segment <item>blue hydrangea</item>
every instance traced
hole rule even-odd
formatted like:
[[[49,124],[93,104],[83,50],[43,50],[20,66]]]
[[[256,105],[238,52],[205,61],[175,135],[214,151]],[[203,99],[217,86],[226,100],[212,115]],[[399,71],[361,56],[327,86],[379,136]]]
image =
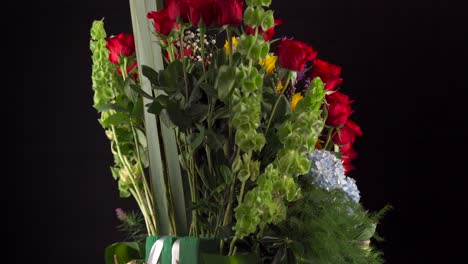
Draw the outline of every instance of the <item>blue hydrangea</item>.
[[[309,174],[312,178],[313,184],[328,191],[339,189],[345,192],[350,199],[358,203],[360,198],[358,189],[355,180],[346,176],[345,175],[345,170],[341,160],[336,157],[333,153],[325,150],[314,150],[313,154],[307,154],[312,163]]]
[[[324,150],[314,150],[314,153],[310,154],[308,158],[312,161],[312,165],[310,169],[310,174],[313,179],[313,183],[321,188],[325,189],[329,191],[342,188],[345,181],[345,171],[342,162],[332,153],[328,151]]]
[[[353,178],[347,177],[345,178],[345,182],[342,189],[350,199],[357,203],[359,203],[360,199],[360,193],[356,184],[356,182]]]

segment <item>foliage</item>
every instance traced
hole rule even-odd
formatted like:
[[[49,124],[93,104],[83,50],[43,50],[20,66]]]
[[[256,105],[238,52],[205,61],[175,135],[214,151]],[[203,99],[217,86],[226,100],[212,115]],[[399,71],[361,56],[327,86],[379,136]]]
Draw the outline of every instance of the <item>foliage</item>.
[[[146,225],[150,233],[154,232],[155,224],[153,213],[153,203],[143,170],[148,167],[147,144],[143,120],[143,111],[142,98],[130,88],[135,82],[129,78],[125,80],[117,74],[116,67],[109,62],[109,52],[106,48],[106,34],[103,21],[94,21],[91,31],[91,38],[90,47],[92,52],[93,66],[92,76],[94,95],[94,106],[101,113],[99,121],[105,130],[107,136],[111,142],[111,148],[114,158],[114,166],[110,168],[114,179],[118,181],[118,186],[121,198],[133,195],[145,216]]]
[[[320,107],[322,103],[325,93],[323,89],[323,83],[317,78],[313,83],[313,86],[307,93],[304,100],[300,101],[296,110],[278,130],[278,137],[283,146],[274,162],[268,165],[264,173],[259,176],[257,181],[258,186],[247,193],[244,201],[236,210],[236,235],[241,238],[255,232],[257,227],[264,229],[266,225],[271,223],[278,224],[286,219],[287,211],[287,202],[291,202],[296,200],[301,197],[301,191],[299,186],[296,182],[295,177],[299,175],[306,174],[310,168],[310,162],[305,154],[312,152],[322,129],[324,121],[320,118],[321,112]]]
[[[106,248],[105,253],[105,264],[127,264],[131,262],[136,264],[139,263],[143,263],[142,259],[144,258],[144,247],[136,242],[122,242],[116,243],[111,245]]]
[[[121,222],[121,224],[117,227],[120,232],[125,235],[124,241],[133,241],[142,244],[144,243],[147,236],[144,223],[144,219],[141,213],[133,212],[127,213],[123,212],[121,216],[118,217]]]
[[[297,263],[331,263],[335,264],[344,263],[383,263],[381,253],[373,249],[369,245],[370,240],[374,235],[377,222],[377,215],[370,215],[361,205],[354,202],[347,197],[342,191],[338,190],[330,192],[311,185],[302,187],[304,198],[292,204],[288,212],[288,219],[281,225],[281,230],[290,240],[288,247],[295,253]]]
[[[180,227],[189,229],[189,236],[216,238],[220,240],[219,250],[222,255],[204,257],[236,261],[243,259],[237,253],[259,257],[266,263],[382,263],[381,254],[366,243],[375,235],[377,218],[370,214],[356,201],[351,200],[340,190],[326,190],[304,176],[310,171],[311,163],[308,157],[316,148],[331,151],[337,155],[336,164],[346,163],[341,173],[352,168],[351,161],[357,155],[352,147],[357,136],[362,134],[359,127],[348,119],[352,112],[349,99],[333,90],[343,81],[340,77],[341,67],[316,59],[316,52],[306,44],[295,40],[286,50],[291,54],[275,54],[269,51],[275,42],[262,37],[264,32],[274,30],[275,20],[270,5],[272,0],[247,0],[243,18],[244,27],[229,25],[207,27],[202,20],[197,26],[181,17],[170,18],[167,10],[153,11],[151,17],[163,16],[166,20],[154,19],[159,45],[164,56],[164,66],[149,59],[159,55],[159,50],[151,51],[150,34],[137,38],[140,47],[138,67],[142,76],[132,77],[125,73],[129,61],[137,63],[134,56],[126,57],[121,54],[118,65],[123,75],[119,75],[107,58],[109,54],[105,47],[106,34],[101,21],[95,22],[91,31],[92,36],[94,105],[101,114],[100,122],[111,142],[115,163],[111,170],[118,183],[121,197],[133,196],[139,205],[149,235],[177,235]],[[141,258],[139,243],[143,240],[138,216],[130,215],[120,227],[135,244],[125,243],[111,245],[105,253],[108,258],[115,255],[124,261]],[[152,168],[153,192],[148,187],[145,174],[149,166],[148,141],[152,149],[152,166],[157,163],[157,171]],[[300,70],[275,64],[294,60],[294,66],[312,62],[313,67]],[[134,18],[135,29],[142,36],[142,18]],[[170,226],[158,232],[156,223],[159,218]],[[154,210],[161,198],[168,205],[162,210]],[[335,97],[346,98],[346,102],[337,100],[336,106],[329,98],[335,93]],[[175,1],[171,7],[177,9],[188,1]],[[176,182],[168,170],[180,169],[182,174],[176,173]],[[214,45],[219,39],[226,40],[224,47]],[[330,116],[340,121],[339,125],[330,124]],[[305,56],[304,46],[315,56]],[[174,154],[173,158],[165,159],[167,152]],[[212,5],[205,5],[190,8],[208,8]],[[161,26],[165,27],[166,36],[161,34]],[[239,6],[240,1],[231,1]]]

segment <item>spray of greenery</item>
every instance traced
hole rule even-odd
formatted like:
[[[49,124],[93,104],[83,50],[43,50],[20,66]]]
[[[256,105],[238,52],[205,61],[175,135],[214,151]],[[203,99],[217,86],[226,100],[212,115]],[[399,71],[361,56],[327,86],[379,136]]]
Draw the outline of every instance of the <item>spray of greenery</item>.
[[[295,260],[288,263],[348,264],[352,263],[361,264],[375,264],[384,263],[381,252],[373,248],[370,244],[372,238],[380,239],[375,232],[377,222],[391,207],[386,207],[377,213],[371,214],[360,205],[347,198],[345,194],[339,190],[330,192],[308,184],[302,187],[304,198],[292,204],[288,211],[288,218],[280,227],[281,232],[289,241],[289,248],[294,252]]]
[[[131,91],[130,87],[132,80],[118,75],[115,66],[111,64],[108,58],[110,53],[106,48],[106,32],[104,28],[104,21],[94,21],[91,31],[90,47],[93,61],[92,76],[94,95],[94,106],[101,114],[99,121],[111,143],[111,148],[115,163],[111,170],[114,179],[118,181],[118,185],[121,197],[127,197],[134,196],[143,214],[147,229],[149,234],[156,234],[156,223],[153,198],[147,183],[144,171],[149,165],[147,155],[147,146],[143,118],[143,105],[141,96]]]

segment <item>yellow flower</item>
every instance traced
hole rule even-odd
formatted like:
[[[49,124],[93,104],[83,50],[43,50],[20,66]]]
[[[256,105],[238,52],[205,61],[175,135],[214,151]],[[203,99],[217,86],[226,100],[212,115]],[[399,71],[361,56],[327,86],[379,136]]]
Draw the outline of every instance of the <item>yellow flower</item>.
[[[273,54],[268,54],[265,58],[265,59],[259,61],[259,64],[265,68],[267,74],[271,74],[275,68],[277,60],[278,60],[278,56],[274,56]]]
[[[229,56],[230,54],[230,46],[228,40],[226,40],[225,43],[224,47],[226,52],[226,55]],[[236,37],[232,37],[232,46],[234,51],[235,51],[238,45],[238,41]]]
[[[280,81],[277,86],[276,89],[277,87],[277,93],[281,93],[284,87],[282,81]]]
[[[291,106],[292,110],[295,110],[297,105],[299,101],[303,99],[303,97],[301,93],[295,93],[293,97],[291,102]]]

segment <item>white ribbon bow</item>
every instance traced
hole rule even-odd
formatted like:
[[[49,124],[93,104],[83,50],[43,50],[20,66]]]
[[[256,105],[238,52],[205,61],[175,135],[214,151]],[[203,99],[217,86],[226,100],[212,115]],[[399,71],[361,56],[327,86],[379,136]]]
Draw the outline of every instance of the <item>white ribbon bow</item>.
[[[156,241],[151,249],[148,259],[148,264],[158,264],[159,259],[162,253],[163,248],[164,244],[164,240],[168,237],[167,236],[163,236]],[[180,240],[176,240],[172,246],[172,264],[177,264],[179,263],[180,251]]]
[[[148,264],[158,264],[159,259],[161,255],[164,243],[164,240],[168,237],[164,236],[163,236],[156,241],[151,249],[148,259]]]

